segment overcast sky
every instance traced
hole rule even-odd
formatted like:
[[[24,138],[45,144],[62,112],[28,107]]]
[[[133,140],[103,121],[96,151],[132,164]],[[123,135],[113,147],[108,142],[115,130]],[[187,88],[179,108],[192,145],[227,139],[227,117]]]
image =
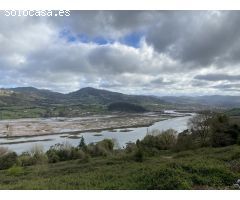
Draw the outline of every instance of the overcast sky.
[[[217,94],[240,95],[240,12],[236,11],[227,12],[209,11],[164,11],[160,12],[150,11],[71,11],[71,17],[10,17],[0,16],[0,87],[5,88],[23,86],[32,86],[67,93],[87,86],[132,94],[171,95],[192,95]]]

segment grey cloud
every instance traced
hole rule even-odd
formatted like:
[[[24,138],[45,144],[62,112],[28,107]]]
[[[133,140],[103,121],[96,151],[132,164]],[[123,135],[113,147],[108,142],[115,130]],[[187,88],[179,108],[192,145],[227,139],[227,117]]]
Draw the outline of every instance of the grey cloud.
[[[240,77],[237,73],[239,67],[240,49],[240,11],[225,11],[219,12],[203,11],[73,11],[70,17],[56,18],[47,17],[43,18],[10,18],[0,17],[1,28],[0,33],[0,87],[9,85],[42,87],[65,92],[78,89],[85,86],[92,86],[119,90],[123,89],[132,93],[142,91],[154,91],[157,95],[157,91],[173,93],[180,91],[192,93],[206,91],[212,89],[235,92],[239,90],[238,82]],[[66,38],[60,36],[63,29],[69,30],[74,36],[85,34],[90,37],[101,36],[115,42],[104,45],[99,45],[93,42],[84,44],[80,41],[68,42]],[[132,47],[127,44],[121,44],[120,38],[138,31],[143,33],[141,44],[139,48]],[[214,86],[214,81],[225,81],[229,84]],[[220,70],[224,68],[224,73]],[[197,75],[202,73],[206,75]]]
[[[236,84],[221,84],[214,86],[214,88],[221,89],[240,89],[240,83]]]
[[[208,74],[204,75],[198,75],[193,78],[200,80],[213,81],[220,81],[224,80],[229,81],[240,81],[240,75],[236,75],[220,74]]]
[[[192,63],[191,67],[197,67],[201,66],[206,67],[211,64],[224,62],[221,58],[229,56],[228,54],[232,49],[233,44],[238,47],[235,49],[240,49],[239,32],[240,34],[240,16],[238,11],[232,11],[230,12],[224,11],[217,13],[202,11],[188,12],[190,11],[181,11],[174,14],[167,13],[168,16],[162,19],[160,25],[150,29],[149,33],[146,37],[147,42],[153,45],[157,51],[168,54],[184,63]],[[228,62],[230,63],[235,61],[229,57]]]
[[[107,38],[109,37],[113,39],[117,39],[133,31],[140,31],[151,24],[156,20],[155,15],[158,13],[155,11],[147,12],[149,11],[71,11],[71,17],[55,18],[51,18],[49,22],[59,28],[59,23],[63,29],[63,27],[71,31],[74,35],[82,34],[86,34],[91,37],[101,36]]]

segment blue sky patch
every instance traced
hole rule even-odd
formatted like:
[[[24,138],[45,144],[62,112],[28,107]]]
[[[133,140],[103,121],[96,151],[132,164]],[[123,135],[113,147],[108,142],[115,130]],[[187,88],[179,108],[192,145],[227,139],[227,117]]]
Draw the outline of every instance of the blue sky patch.
[[[110,44],[114,43],[114,40],[105,38],[100,36],[96,37],[90,37],[87,35],[82,33],[82,34],[75,35],[71,33],[72,32],[66,29],[64,29],[59,33],[59,37],[67,40],[67,42],[75,42],[90,43],[94,43],[100,45]]]
[[[142,32],[134,32],[132,33],[131,33],[127,35],[120,39],[120,42],[126,45],[131,46],[137,48],[139,48],[141,39],[144,35],[144,33]]]

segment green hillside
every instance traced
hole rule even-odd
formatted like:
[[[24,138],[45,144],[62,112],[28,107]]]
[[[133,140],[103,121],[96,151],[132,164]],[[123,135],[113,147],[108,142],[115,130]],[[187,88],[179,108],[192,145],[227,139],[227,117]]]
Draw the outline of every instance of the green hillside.
[[[240,176],[239,164],[240,146],[230,146],[222,148],[204,148],[176,153],[165,151],[155,156],[145,158],[143,162],[137,162],[127,157],[115,156],[104,158],[93,158],[88,161],[80,160],[65,161],[54,164],[45,164],[27,167],[17,168],[17,167],[6,170],[1,170],[0,177],[0,189],[233,189],[233,185]]]
[[[153,109],[158,109],[163,106],[167,105],[165,102],[155,97],[136,95],[128,95],[120,93],[103,90],[96,89],[92,88],[84,88],[72,93],[66,94],[59,93],[48,90],[44,90],[31,87],[19,87],[21,88],[5,89],[0,90],[0,119],[26,118],[39,117],[73,117],[86,115],[91,114],[98,114],[105,113],[109,112],[107,106],[112,103],[118,102],[120,101],[126,103],[133,103],[137,106],[147,107],[151,107]]]

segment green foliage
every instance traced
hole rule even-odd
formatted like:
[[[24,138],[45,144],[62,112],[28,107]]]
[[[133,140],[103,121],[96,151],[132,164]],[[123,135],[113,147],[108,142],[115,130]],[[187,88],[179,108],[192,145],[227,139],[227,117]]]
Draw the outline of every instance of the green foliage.
[[[51,163],[55,163],[61,161],[71,160],[78,159],[84,159],[85,157],[85,153],[80,149],[73,147],[67,143],[63,143],[65,144],[55,144],[55,145],[50,147],[50,149],[46,152],[47,158],[48,156],[48,161]]]
[[[36,164],[36,160],[27,152],[23,152],[19,157],[18,155],[18,162],[20,166],[29,166],[34,165]]]
[[[185,189],[189,189],[192,187],[191,183],[186,176],[181,170],[179,170],[168,168],[161,168],[157,170],[156,169],[152,170],[144,170],[140,171],[140,176],[136,179],[139,183],[139,188],[137,189],[141,189],[160,190],[158,189],[165,190],[170,190]]]
[[[215,148],[203,148],[179,152],[161,151],[157,155],[149,157],[144,157],[143,162],[136,162],[124,159],[118,155],[107,157],[98,157],[92,158],[88,163],[81,160],[75,160],[41,165],[41,167],[37,166],[24,167],[19,173],[11,172],[11,170],[2,170],[0,174],[0,189],[168,189],[231,189],[232,186],[240,176],[239,169],[239,157],[235,156],[240,153],[240,147],[236,145],[227,147]]]
[[[193,137],[188,131],[189,130],[186,130],[178,134],[177,141],[175,147],[173,149],[177,151],[182,151],[196,148],[197,144],[196,145]]]
[[[240,108],[234,108],[232,109],[227,111],[226,114],[230,116],[240,116]]]
[[[175,131],[171,129],[163,132],[156,130],[149,133],[143,140],[139,140],[135,143],[128,143],[123,150],[114,148],[114,141],[109,139],[87,145],[82,137],[78,147],[73,147],[67,143],[53,145],[45,154],[41,147],[35,146],[29,151],[18,156],[4,148],[0,148],[0,169],[7,169],[0,172],[0,188],[54,189],[227,189],[232,187],[232,186],[240,176],[240,145],[228,146],[232,144],[236,144],[239,139],[239,126],[231,121],[225,115],[212,115],[211,118],[207,118],[207,133],[206,139],[208,147],[201,148],[202,144],[202,136],[206,135],[197,134],[196,130],[201,132],[200,128],[195,126],[194,132],[191,130],[184,131],[177,136]]]
[[[110,139],[105,139],[95,144],[92,143],[87,146],[87,151],[90,155],[94,157],[99,156],[105,156],[105,157],[112,154],[113,152],[114,145],[114,141]]]
[[[103,147],[108,151],[112,152],[114,147],[114,141],[110,139],[105,139],[97,143],[97,146],[102,146]]]
[[[112,154],[113,153],[114,141],[109,139],[105,139],[101,141],[96,143],[97,144],[92,143],[87,146],[86,152],[92,156],[94,157],[99,156],[105,156],[105,157]]]
[[[5,169],[7,169],[11,167],[17,163],[17,154],[14,152],[8,152],[0,156],[0,170]]]
[[[7,170],[8,175],[13,176],[19,176],[23,174],[24,172],[23,168],[19,166],[13,165],[15,166],[13,166]]]
[[[176,131],[172,130],[174,129],[170,129],[162,132],[157,130],[155,130],[151,132],[147,135],[144,138],[140,143],[140,146],[148,148],[155,148],[158,150],[165,150],[172,149],[175,145],[177,141],[177,138]]]
[[[210,126],[212,117],[212,113],[209,112],[209,111],[205,111],[201,113],[196,115],[189,119],[188,124],[189,131],[190,131],[192,135],[195,139],[195,142],[197,142],[199,147],[203,147],[211,145],[210,144]]]
[[[35,164],[44,164],[48,162],[46,154],[45,154],[42,146],[34,145],[36,146],[33,146],[29,153],[30,155],[33,159]]]
[[[237,124],[230,125],[230,121],[228,116],[223,114],[218,114],[212,117],[210,125],[211,129],[211,145],[215,147],[226,146],[234,144],[236,144],[238,140],[238,138],[240,134],[240,130]]]
[[[15,92],[4,90],[10,94],[6,95],[0,95],[0,119],[11,119],[28,118],[51,117],[75,117],[98,113],[109,113],[107,106],[112,103],[120,101],[121,102],[127,103],[131,106],[125,108],[121,111],[128,112],[143,112],[146,110],[141,106],[147,107],[151,107],[152,111],[156,108],[162,108],[163,101],[158,98],[154,97],[137,95],[126,95],[124,94],[91,88],[84,88],[78,91],[67,94],[63,94],[54,92],[47,90],[41,90],[34,88],[29,87],[25,88],[20,88],[10,89]]]
[[[130,142],[126,144],[125,151],[127,154],[135,152],[137,149],[137,145],[134,143]]]
[[[187,140],[193,144],[197,147],[207,146],[220,147],[226,146],[238,143],[240,135],[240,129],[238,125],[234,123],[234,124],[230,123],[230,120],[228,116],[224,114],[202,113],[204,114],[201,114],[197,115],[190,119],[189,123],[189,127],[190,135],[186,135],[186,134],[179,135],[177,145],[180,149],[184,149],[185,148],[180,148],[181,145],[184,146],[183,143],[185,143],[183,138],[182,140],[183,135]],[[190,145],[189,148],[191,148]]]
[[[81,149],[84,151],[86,151],[87,146],[85,142],[84,138],[82,135],[80,142],[78,146],[80,150]]]
[[[27,166],[36,165],[40,165],[44,164],[48,162],[48,160],[47,156],[43,150],[43,148],[42,146],[34,145],[28,152],[24,152],[19,156],[18,157],[18,161],[20,166]]]
[[[141,149],[137,149],[134,154],[134,160],[137,162],[143,162],[144,157],[143,150]]]

